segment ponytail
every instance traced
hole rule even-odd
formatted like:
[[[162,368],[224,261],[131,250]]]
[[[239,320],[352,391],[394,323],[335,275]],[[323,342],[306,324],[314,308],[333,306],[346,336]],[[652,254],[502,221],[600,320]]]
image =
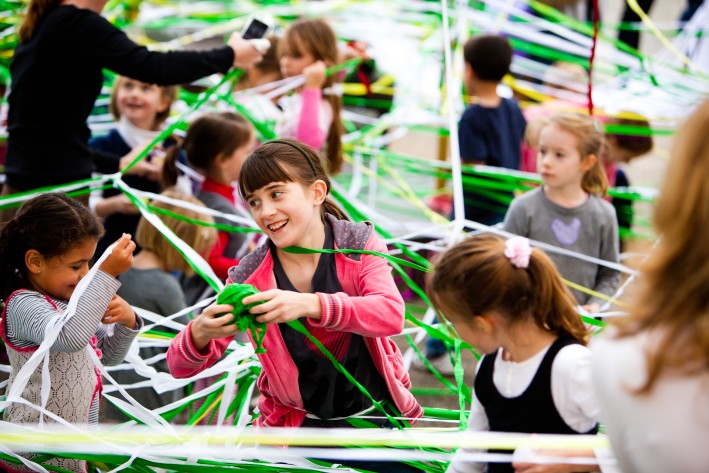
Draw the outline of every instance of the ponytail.
[[[581,185],[583,190],[587,193],[599,196],[604,196],[608,190],[609,182],[606,173],[601,164],[599,155],[595,155],[596,160],[591,168],[583,174]],[[582,156],[582,160],[592,158],[589,156]]]
[[[328,99],[333,112],[333,120],[330,127],[327,138],[327,153],[328,173],[333,176],[340,173],[343,163],[343,158],[341,138],[344,126],[341,120],[342,103],[340,95],[329,95]]]
[[[179,171],[177,167],[177,161],[182,148],[182,143],[178,142],[167,150],[162,169],[161,180],[161,185],[163,190],[174,187],[177,183],[179,175]]]
[[[350,220],[346,213],[333,201],[328,196],[322,204],[323,212],[335,216],[339,220],[343,220],[348,221]]]
[[[23,20],[19,28],[18,35],[21,41],[27,41],[31,39],[34,34],[37,27],[43,18],[51,11],[57,8],[60,4],[62,0],[30,0]]]
[[[542,250],[528,248],[523,262],[514,261],[506,255],[507,248],[506,241],[497,235],[488,233],[469,237],[442,254],[434,265],[434,270],[428,277],[427,291],[434,307],[440,313],[453,322],[470,323],[474,317],[493,311],[503,314],[512,323],[531,317],[539,328],[560,336],[568,336],[581,343],[586,343],[588,332],[574,308],[573,296],[563,283],[554,265]]]

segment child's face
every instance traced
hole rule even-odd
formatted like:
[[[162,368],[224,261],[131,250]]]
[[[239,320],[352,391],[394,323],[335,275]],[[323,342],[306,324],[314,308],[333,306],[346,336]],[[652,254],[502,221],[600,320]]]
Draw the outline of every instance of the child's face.
[[[246,157],[253,151],[256,144],[256,138],[253,132],[246,144],[238,148],[229,156],[224,159],[223,166],[223,171],[228,184],[238,180],[241,168]]]
[[[548,124],[542,129],[539,136],[538,151],[538,169],[546,186],[556,189],[576,186],[581,187],[582,178],[588,167],[582,160],[578,147],[578,140],[574,135],[554,124]]]
[[[169,105],[169,99],[163,96],[161,87],[153,84],[149,84],[128,78],[121,78],[118,88],[116,98],[116,104],[119,114],[129,120],[133,125],[146,130],[152,130],[154,126],[157,114],[164,112]]]
[[[28,266],[28,277],[32,289],[57,299],[69,300],[79,282],[89,270],[89,263],[94,254],[98,240],[90,239],[75,246],[64,254],[50,258],[45,258],[39,254],[36,265]]]
[[[280,61],[281,70],[284,77],[292,77],[302,74],[304,69],[316,61],[315,57],[303,46],[301,41],[296,37],[293,42],[293,44],[284,45],[283,52]]]
[[[468,319],[464,321],[460,320],[453,322],[456,331],[462,340],[474,347],[483,354],[489,354],[494,352],[501,347],[492,329],[493,327],[485,316],[475,316],[472,320]]]
[[[311,247],[311,240],[316,240],[318,233],[318,228],[322,233],[321,206],[326,194],[326,189],[323,181],[318,181],[309,187],[293,182],[275,182],[267,185],[246,196],[246,201],[250,207],[252,215],[256,223],[278,248],[285,248],[291,246]]]

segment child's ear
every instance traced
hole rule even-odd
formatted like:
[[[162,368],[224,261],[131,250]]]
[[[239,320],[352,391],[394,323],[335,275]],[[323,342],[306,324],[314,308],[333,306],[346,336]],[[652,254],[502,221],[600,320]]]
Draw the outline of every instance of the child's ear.
[[[162,113],[166,111],[169,107],[171,103],[171,101],[169,97],[162,95],[161,96],[160,102],[157,108],[157,113]]]
[[[30,273],[37,274],[41,272],[42,266],[44,259],[38,251],[34,249],[29,249],[25,254],[25,264]]]
[[[317,205],[322,204],[325,200],[327,196],[327,184],[323,180],[317,179],[310,187],[314,196],[314,203]]]
[[[598,160],[597,156],[594,154],[589,154],[591,155],[587,155],[582,161],[581,164],[581,168],[583,172],[586,172],[593,168],[593,167],[596,163]]]
[[[474,72],[470,64],[466,63],[464,65],[464,77],[465,81],[470,81],[474,76]]]

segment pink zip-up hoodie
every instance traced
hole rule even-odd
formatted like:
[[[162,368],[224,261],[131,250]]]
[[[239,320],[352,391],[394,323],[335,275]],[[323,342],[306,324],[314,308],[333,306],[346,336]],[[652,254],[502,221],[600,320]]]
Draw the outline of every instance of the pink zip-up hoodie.
[[[414,419],[412,424],[423,415],[423,410],[410,391],[411,384],[408,372],[404,367],[402,354],[395,343],[389,337],[400,333],[404,325],[404,303],[391,275],[391,269],[384,258],[372,255],[336,253],[335,257],[337,273],[343,292],[332,294],[318,293],[322,309],[322,319],[318,321],[310,320],[311,324],[318,327],[355,333],[363,337],[375,365],[387,385],[391,398],[403,417]],[[270,326],[264,339],[265,354],[259,355],[263,370],[258,380],[258,387],[262,395],[258,404],[260,416],[254,423],[258,426],[296,427],[301,425],[306,414],[298,383],[298,372],[279,330]],[[202,353],[193,346],[190,334],[192,321],[173,341],[166,355],[170,371],[176,378],[189,377],[209,367],[221,357],[233,337],[212,340]],[[244,258],[238,266],[230,269],[228,282],[252,284],[261,291],[277,288],[273,267],[273,262],[267,245],[262,245]],[[361,249],[387,253],[386,245],[376,236],[370,223],[352,223],[327,215],[327,221],[333,228],[335,248]]]

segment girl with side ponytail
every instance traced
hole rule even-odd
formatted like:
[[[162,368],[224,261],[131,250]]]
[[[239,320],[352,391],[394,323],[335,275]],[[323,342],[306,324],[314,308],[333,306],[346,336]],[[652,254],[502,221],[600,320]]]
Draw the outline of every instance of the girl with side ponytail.
[[[592,394],[590,352],[586,346],[588,332],[574,308],[573,296],[563,283],[552,261],[540,250],[531,248],[526,238],[517,237],[507,240],[492,234],[483,234],[468,238],[450,249],[439,258],[428,281],[428,293],[434,306],[442,316],[453,324],[460,337],[485,355],[478,366],[469,424],[470,431],[492,431],[560,434],[592,434],[598,431],[598,406]],[[526,471],[530,463],[488,463],[488,473]],[[454,459],[449,468],[449,472],[483,471],[486,465],[479,463],[472,464]],[[560,465],[554,471],[592,471],[593,467],[586,465]],[[574,452],[574,456],[589,456],[591,452]]]

